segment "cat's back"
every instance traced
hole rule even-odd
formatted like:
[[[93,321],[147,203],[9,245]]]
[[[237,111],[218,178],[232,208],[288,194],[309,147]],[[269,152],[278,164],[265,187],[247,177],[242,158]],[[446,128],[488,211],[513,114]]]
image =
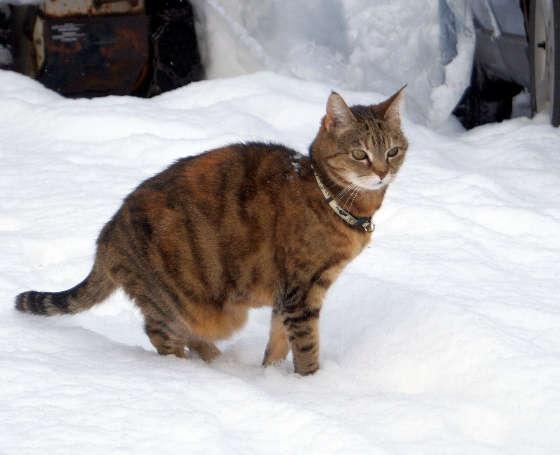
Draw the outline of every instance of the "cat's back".
[[[197,156],[181,159],[165,170],[142,183],[134,193],[141,192],[145,190],[165,192],[172,197],[176,192],[187,191],[192,195],[201,196],[205,194],[216,196],[223,196],[227,192],[231,192],[235,189],[229,185],[242,185],[238,190],[240,196],[247,195],[253,191],[257,190],[256,185],[265,183],[270,185],[283,180],[292,180],[295,175],[300,173],[302,163],[307,158],[293,150],[278,144],[249,142],[231,145],[209,151]]]
[[[125,200],[121,208],[105,228],[99,240],[108,239],[115,230],[138,235],[148,243],[156,238],[171,240],[184,231],[196,236],[215,237],[219,234],[221,238],[235,241],[243,233],[250,233],[253,240],[257,242],[260,231],[273,223],[277,209],[282,200],[294,200],[301,196],[306,178],[301,177],[311,172],[308,158],[282,145],[252,142],[226,146],[192,157],[181,159],[166,169],[140,184]]]

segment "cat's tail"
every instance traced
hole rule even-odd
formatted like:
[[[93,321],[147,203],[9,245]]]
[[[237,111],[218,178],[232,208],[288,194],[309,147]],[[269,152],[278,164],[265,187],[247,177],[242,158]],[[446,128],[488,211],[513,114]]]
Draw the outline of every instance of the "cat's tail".
[[[50,315],[71,314],[77,313],[86,310],[105,299],[112,293],[116,286],[108,276],[96,264],[88,276],[82,282],[70,289],[58,292],[44,292],[30,291],[24,292],[18,295],[15,300],[15,308],[20,311],[34,314],[50,316]]]

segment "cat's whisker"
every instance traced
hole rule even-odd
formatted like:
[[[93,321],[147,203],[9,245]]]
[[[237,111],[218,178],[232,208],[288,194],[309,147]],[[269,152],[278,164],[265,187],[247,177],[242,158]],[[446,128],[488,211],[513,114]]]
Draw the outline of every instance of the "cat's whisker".
[[[353,186],[352,190],[350,193],[343,206],[343,209],[346,210],[346,206],[355,198],[355,193],[356,195],[359,190],[359,186],[355,184],[351,185]],[[350,204],[350,208],[351,206],[353,204]],[[347,209],[350,210],[350,209],[351,208]]]
[[[348,207],[348,210],[352,210],[353,205],[354,207],[354,202],[360,193],[360,188],[358,187],[355,192],[353,197],[352,198],[350,202],[350,207]]]
[[[352,193],[349,203],[348,210],[351,210],[355,199],[357,195],[358,195],[360,191],[360,187],[359,185],[355,185],[355,188],[353,192]]]
[[[352,184],[349,185],[343,188],[334,196],[334,199],[342,199],[345,193],[352,189],[354,185]]]
[[[349,195],[350,193],[353,189],[354,185],[350,184],[338,192],[333,198],[334,200],[338,200],[341,204],[343,200],[344,200],[345,196]]]
[[[355,200],[358,195],[360,191],[360,188],[357,184],[356,187],[354,191],[350,200],[350,204],[349,205],[348,210],[351,211]]]
[[[344,210],[344,207],[348,202],[351,197],[357,186],[358,185],[352,184],[348,186],[349,190],[346,194],[346,196],[344,200],[343,208]],[[341,201],[342,203],[342,200]]]

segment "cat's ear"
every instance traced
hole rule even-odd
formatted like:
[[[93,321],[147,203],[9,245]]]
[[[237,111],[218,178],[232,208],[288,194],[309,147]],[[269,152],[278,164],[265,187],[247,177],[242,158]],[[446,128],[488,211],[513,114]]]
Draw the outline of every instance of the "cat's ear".
[[[328,98],[326,109],[326,115],[324,119],[324,126],[327,131],[336,134],[338,134],[350,128],[354,125],[356,120],[352,112],[343,99],[339,94],[333,91]]]
[[[404,98],[406,85],[405,85],[390,97],[384,101],[376,105],[372,106],[377,115],[387,122],[391,126],[396,128],[400,128],[400,108],[402,101]]]

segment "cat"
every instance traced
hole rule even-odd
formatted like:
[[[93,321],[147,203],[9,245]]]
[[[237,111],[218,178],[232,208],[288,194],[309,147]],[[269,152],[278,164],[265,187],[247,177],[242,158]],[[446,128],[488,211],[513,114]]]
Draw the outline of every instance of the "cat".
[[[282,145],[262,143],[235,144],[183,159],[142,183],[129,195],[99,235],[94,265],[87,278],[73,288],[59,292],[24,292],[16,297],[16,310],[42,315],[71,314],[85,310],[107,298],[116,288],[121,287],[142,311],[147,335],[159,354],[185,357],[193,351],[205,361],[212,361],[220,352],[213,342],[228,337],[245,323],[250,307],[272,306],[270,331],[262,365],[280,362],[292,349],[295,372],[302,375],[314,373],[319,367],[319,315],[325,293],[348,262],[358,255],[370,241],[373,229],[371,216],[380,208],[388,186],[404,162],[408,143],[401,129],[399,107],[404,94],[404,87],[381,104],[348,106],[339,94],[331,92],[319,130],[306,157]]]

